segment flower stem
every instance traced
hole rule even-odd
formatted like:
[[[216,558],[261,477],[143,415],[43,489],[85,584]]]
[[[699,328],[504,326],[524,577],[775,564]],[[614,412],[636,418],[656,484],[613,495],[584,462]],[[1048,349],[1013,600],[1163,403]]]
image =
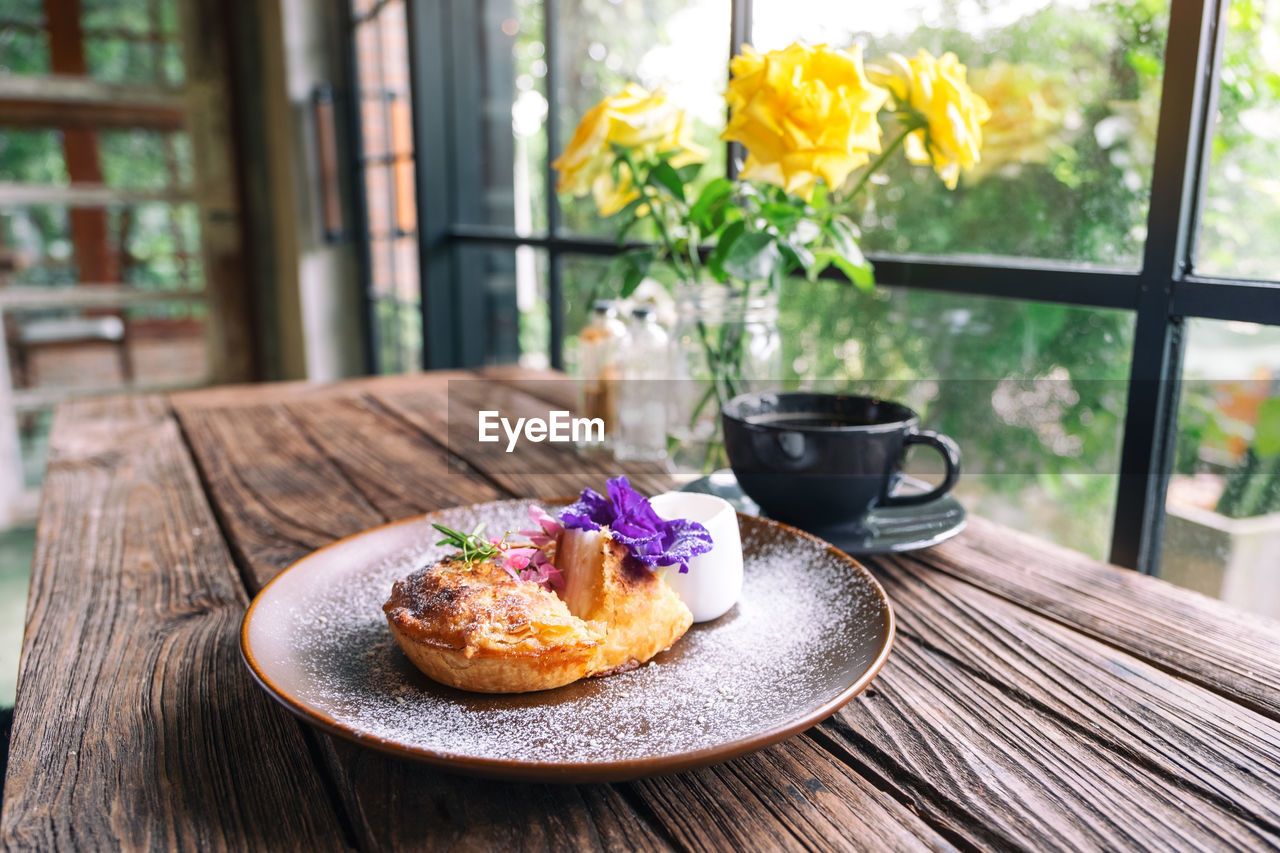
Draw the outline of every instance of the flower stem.
[[[850,201],[857,196],[867,183],[869,179],[899,147],[903,145],[908,135],[924,126],[920,121],[910,121],[905,124],[903,130],[870,164],[850,193],[846,196],[845,201]]]
[[[666,219],[666,205],[661,197],[661,193],[651,188],[647,180],[642,181],[639,171],[629,151],[621,151],[620,155],[631,173],[632,179],[642,198],[647,199],[653,215],[652,217],[670,262],[678,276],[696,284],[698,276],[695,251],[690,252],[687,276],[681,272],[681,256],[667,226]]]

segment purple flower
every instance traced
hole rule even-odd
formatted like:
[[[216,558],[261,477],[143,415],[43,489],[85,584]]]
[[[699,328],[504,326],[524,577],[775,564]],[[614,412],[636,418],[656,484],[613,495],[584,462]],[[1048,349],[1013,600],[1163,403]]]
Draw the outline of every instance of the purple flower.
[[[637,560],[653,571],[662,566],[679,565],[681,574],[688,571],[688,561],[711,550],[713,543],[709,532],[699,523],[684,519],[667,521],[659,517],[646,498],[631,487],[625,476],[607,480],[608,499],[588,488],[583,490],[577,502],[559,512],[559,519],[568,528],[583,530],[596,530],[606,527],[611,530],[614,538],[625,546]]]

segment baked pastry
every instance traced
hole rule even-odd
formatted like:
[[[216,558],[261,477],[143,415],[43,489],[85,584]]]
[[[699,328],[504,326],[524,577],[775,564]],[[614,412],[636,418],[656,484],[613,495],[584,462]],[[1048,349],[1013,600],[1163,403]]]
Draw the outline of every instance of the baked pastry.
[[[692,613],[660,574],[651,571],[629,554],[626,548],[607,531],[571,530],[562,532],[557,551],[557,564],[564,578],[564,587],[559,595],[571,613],[590,624],[603,624],[606,629],[593,675],[615,674],[635,668],[668,648],[684,634],[693,623]]]
[[[457,552],[396,582],[383,609],[394,638],[416,667],[436,681],[465,690],[490,693],[524,692],[558,687],[586,676],[616,674],[643,664],[678,640],[692,624],[692,614],[664,579],[663,571],[711,548],[709,533],[695,522],[661,520],[623,478],[609,481],[609,499],[588,490],[556,520],[534,506],[529,510],[539,529],[519,532],[529,541],[482,540],[480,527],[470,535],[437,525]]]
[[[605,625],[576,618],[556,594],[533,581],[514,579],[491,560],[470,564],[455,560],[442,560],[396,582],[384,610],[393,636],[413,664],[432,679],[449,686],[478,692],[509,693],[548,689],[570,683],[598,670]]]

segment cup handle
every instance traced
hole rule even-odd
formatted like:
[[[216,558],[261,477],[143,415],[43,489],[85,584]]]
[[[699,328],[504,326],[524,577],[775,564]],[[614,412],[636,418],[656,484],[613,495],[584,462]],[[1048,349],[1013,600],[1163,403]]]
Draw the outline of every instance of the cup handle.
[[[917,444],[927,445],[938,451],[943,458],[946,466],[946,471],[942,483],[927,493],[906,495],[885,495],[876,505],[882,507],[919,505],[938,499],[950,491],[958,480],[961,464],[961,455],[958,445],[948,436],[930,431],[920,431],[907,434],[904,439],[903,452],[904,456],[909,446]]]

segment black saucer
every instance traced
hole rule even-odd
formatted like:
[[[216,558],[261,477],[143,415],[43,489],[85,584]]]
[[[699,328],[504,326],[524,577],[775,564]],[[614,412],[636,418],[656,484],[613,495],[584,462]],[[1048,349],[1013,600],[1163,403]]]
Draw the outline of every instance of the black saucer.
[[[959,533],[966,526],[966,513],[962,505],[950,494],[929,503],[913,506],[875,508],[858,524],[842,528],[830,528],[810,531],[851,555],[905,552],[933,546]],[[728,501],[740,512],[751,515],[762,515],[757,504],[742,492],[731,469],[722,469],[685,485],[680,490],[715,495]],[[903,476],[900,489],[908,493],[926,491],[932,488],[928,484]]]

